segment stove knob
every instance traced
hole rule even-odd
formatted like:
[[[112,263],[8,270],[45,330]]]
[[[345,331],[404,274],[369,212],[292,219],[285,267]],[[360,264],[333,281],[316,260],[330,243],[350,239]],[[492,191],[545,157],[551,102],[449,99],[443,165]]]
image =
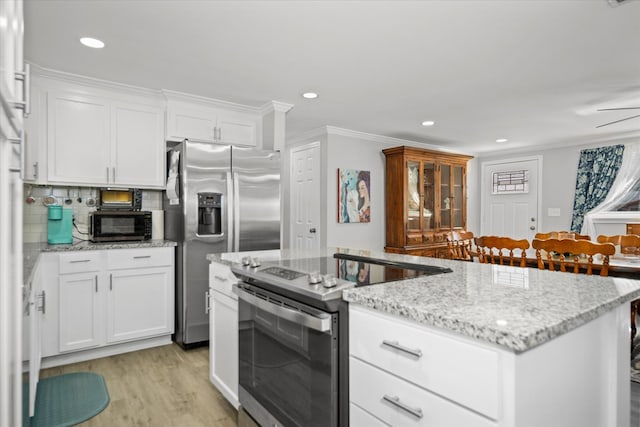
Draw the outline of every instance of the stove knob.
[[[242,257],[241,262],[243,266],[249,266],[251,264],[252,260],[250,256],[244,256],[246,257]]]
[[[308,274],[308,280],[310,285],[314,285],[318,284],[322,281],[322,277],[320,273],[316,271],[315,271]]]
[[[322,283],[325,288],[331,288],[336,286],[337,284],[337,278],[332,274],[326,274],[326,275],[322,277]]]
[[[253,258],[250,263],[250,267],[255,268],[260,266],[261,264],[258,258]]]

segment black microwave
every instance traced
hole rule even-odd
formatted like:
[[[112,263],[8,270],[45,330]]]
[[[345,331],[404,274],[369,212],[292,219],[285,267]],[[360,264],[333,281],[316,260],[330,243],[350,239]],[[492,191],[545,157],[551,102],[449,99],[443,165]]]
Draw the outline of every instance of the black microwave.
[[[89,220],[90,228],[89,232],[91,242],[134,241],[151,240],[152,230],[152,215],[150,211],[95,211],[89,213]]]

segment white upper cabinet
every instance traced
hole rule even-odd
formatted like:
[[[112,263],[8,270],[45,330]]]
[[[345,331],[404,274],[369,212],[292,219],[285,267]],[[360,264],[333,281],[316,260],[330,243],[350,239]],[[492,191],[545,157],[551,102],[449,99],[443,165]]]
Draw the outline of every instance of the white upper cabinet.
[[[162,187],[164,183],[165,162],[164,121],[164,111],[159,108],[121,103],[113,103],[112,108],[111,134],[112,138],[111,150],[112,168],[111,183],[120,186],[129,186],[150,188],[155,187]]]
[[[61,92],[50,91],[48,98],[48,182],[83,184],[108,184],[110,176],[110,150],[109,121],[110,109],[107,101],[96,97],[74,95]]]
[[[23,125],[23,111],[28,108],[28,72],[23,62],[23,37],[24,27],[22,1],[10,0],[1,0],[0,5],[0,40],[2,44],[0,51],[0,95],[7,104],[14,108],[9,108],[5,112],[15,128],[20,130]]]
[[[25,151],[25,179],[40,184],[96,186],[110,186],[160,189],[164,187],[165,159],[165,116],[164,99],[144,90],[131,90],[126,92],[116,84],[87,82],[78,77],[78,83],[59,80],[48,76],[49,71],[38,70],[40,74],[34,77],[34,113],[27,121],[27,139],[30,145],[39,149]]]
[[[187,95],[164,91],[167,98],[167,140],[181,141],[185,138],[239,146],[260,146],[260,138],[262,126],[262,117],[258,108],[248,107],[221,101],[211,100],[204,101],[201,97],[193,97],[193,101],[189,101]],[[181,99],[173,99],[179,96]]]

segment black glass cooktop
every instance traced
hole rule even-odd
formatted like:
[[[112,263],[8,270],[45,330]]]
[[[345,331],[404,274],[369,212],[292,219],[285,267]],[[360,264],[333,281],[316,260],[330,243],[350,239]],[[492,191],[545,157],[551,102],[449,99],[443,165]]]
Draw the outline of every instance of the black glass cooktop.
[[[282,267],[271,267],[261,271],[288,280],[294,280],[308,273],[317,272],[323,275],[332,274],[338,278],[352,282],[357,286],[361,286],[413,278],[428,275],[440,274],[453,271],[451,269],[435,266],[403,263],[384,260],[378,260],[352,255],[336,253],[333,257],[326,257],[286,260],[281,260],[278,264]]]

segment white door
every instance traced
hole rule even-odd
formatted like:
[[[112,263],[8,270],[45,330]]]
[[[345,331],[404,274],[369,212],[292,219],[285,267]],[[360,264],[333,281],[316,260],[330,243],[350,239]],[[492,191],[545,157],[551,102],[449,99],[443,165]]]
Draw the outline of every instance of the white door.
[[[291,207],[291,249],[320,248],[320,191],[321,187],[320,180],[320,146],[318,142],[291,149]]]
[[[538,182],[541,164],[541,158],[533,158],[506,160],[498,162],[482,163],[481,195],[482,199],[481,230],[481,235],[492,235],[505,236],[517,239],[532,240],[539,227],[539,187]]]

